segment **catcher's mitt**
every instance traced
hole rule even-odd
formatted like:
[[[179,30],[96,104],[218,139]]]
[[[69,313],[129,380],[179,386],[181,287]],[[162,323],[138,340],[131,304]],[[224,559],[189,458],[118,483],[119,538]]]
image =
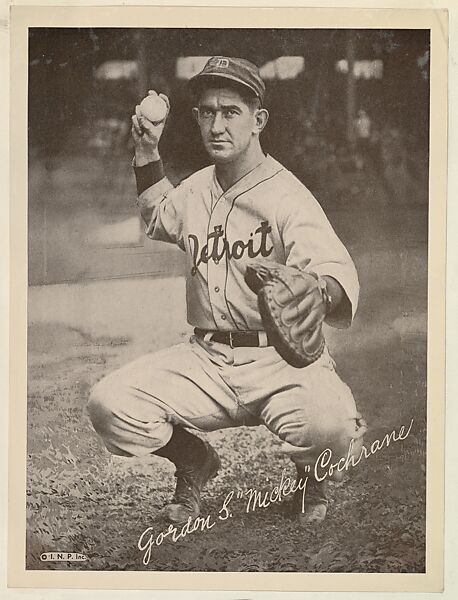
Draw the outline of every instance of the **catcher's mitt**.
[[[309,294],[318,290],[320,294],[321,301],[326,304],[319,278],[316,274],[280,264],[266,261],[257,261],[248,265],[245,276],[245,280],[250,289],[257,294],[259,310],[265,330],[280,356],[291,365],[297,368],[302,368],[316,361],[322,354],[325,343],[321,323],[312,330],[307,330],[298,337],[293,336],[295,326],[304,320],[304,315],[299,315],[299,311],[289,310],[293,308]],[[285,319],[285,308],[290,316]],[[295,315],[292,319],[291,314]]]

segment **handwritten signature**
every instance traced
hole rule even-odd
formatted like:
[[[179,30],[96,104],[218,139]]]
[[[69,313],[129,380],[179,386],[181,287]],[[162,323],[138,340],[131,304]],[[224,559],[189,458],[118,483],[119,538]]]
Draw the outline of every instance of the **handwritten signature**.
[[[262,508],[266,508],[288,496],[297,492],[302,492],[302,510],[304,510],[307,484],[311,471],[311,466],[307,465],[304,468],[304,476],[298,479],[292,479],[286,475],[286,469],[283,470],[279,483],[270,490],[262,491],[252,488],[245,490],[230,490],[223,500],[221,507],[215,517],[209,514],[205,517],[190,518],[183,526],[170,524],[167,529],[156,534],[151,526],[145,529],[140,536],[137,545],[138,549],[143,553],[143,564],[148,565],[151,560],[152,548],[160,545],[168,538],[176,542],[197,531],[205,532],[216,526],[219,521],[225,521],[233,517],[230,505],[234,499],[245,500],[245,512],[250,513]],[[413,418],[406,430],[405,425],[386,434],[381,440],[377,439],[367,448],[362,446],[359,456],[354,457],[354,439],[350,441],[347,455],[333,462],[333,453],[328,447],[318,457],[314,465],[313,476],[318,482],[332,476],[335,471],[340,472],[345,471],[358,465],[363,458],[367,459],[392,443],[405,440],[410,433],[413,425]]]

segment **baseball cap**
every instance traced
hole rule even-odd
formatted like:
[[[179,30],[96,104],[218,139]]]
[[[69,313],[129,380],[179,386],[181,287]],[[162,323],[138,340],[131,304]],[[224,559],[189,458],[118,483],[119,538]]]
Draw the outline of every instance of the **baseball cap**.
[[[206,79],[215,78],[225,78],[236,82],[250,89],[262,102],[264,98],[265,90],[265,85],[260,75],[258,67],[246,59],[220,56],[214,56],[207,61],[202,71],[190,79],[189,83],[191,90],[195,91],[198,84]]]

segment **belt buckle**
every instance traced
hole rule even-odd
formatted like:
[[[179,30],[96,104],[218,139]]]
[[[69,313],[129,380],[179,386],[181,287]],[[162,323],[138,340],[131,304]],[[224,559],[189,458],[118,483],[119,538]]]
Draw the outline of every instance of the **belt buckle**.
[[[234,348],[233,341],[233,332],[230,331],[229,334],[229,344],[232,349]]]

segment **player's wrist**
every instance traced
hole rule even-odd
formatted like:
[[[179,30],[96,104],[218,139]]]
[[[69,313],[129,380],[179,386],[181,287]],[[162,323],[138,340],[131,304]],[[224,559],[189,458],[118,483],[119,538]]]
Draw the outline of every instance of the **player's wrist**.
[[[157,148],[146,151],[144,150],[136,150],[135,153],[134,166],[139,167],[145,166],[151,163],[161,160],[159,152]]]
[[[162,161],[160,158],[157,160],[149,162],[143,165],[138,165],[135,157],[133,166],[136,180],[137,192],[138,196],[147,189],[164,178],[165,174]]]
[[[322,298],[325,308],[325,312],[326,316],[330,314],[333,308],[333,299],[328,289],[328,285],[326,279],[322,277],[318,276],[317,280],[318,288]]]
[[[334,278],[325,275],[319,278],[319,285],[323,300],[325,302],[326,310],[326,315],[328,315],[335,311],[335,310],[339,305],[342,299],[343,295],[343,291],[339,283]]]

